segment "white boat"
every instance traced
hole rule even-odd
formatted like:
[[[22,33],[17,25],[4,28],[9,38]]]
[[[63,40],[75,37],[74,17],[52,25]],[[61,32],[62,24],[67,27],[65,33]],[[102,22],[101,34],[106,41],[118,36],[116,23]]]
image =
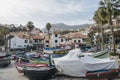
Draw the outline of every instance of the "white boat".
[[[100,58],[100,59],[104,58],[108,58],[109,56],[109,51],[107,49],[102,51],[96,52],[90,52],[86,53],[85,51],[85,53],[81,53],[82,55],[86,55],[96,58]]]
[[[45,53],[52,54],[54,49],[52,48],[44,48],[43,51]]]
[[[55,52],[53,51],[61,51],[63,49],[59,48],[44,48],[43,51],[45,53],[51,54]]]
[[[86,55],[86,56],[81,57],[80,58],[81,54],[79,49],[74,49],[76,50],[71,50],[67,55],[59,58],[55,58],[53,59],[55,64],[55,66],[58,70],[59,71],[63,74],[70,76],[77,77],[85,77],[86,72],[88,71],[92,71],[104,69],[114,69],[118,68],[118,65],[116,61],[114,60],[109,59],[111,58],[106,58],[102,59],[94,58],[90,56]]]

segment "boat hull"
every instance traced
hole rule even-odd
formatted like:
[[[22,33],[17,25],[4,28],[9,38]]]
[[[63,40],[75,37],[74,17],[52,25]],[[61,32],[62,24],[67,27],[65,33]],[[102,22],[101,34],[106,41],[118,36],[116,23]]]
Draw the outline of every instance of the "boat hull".
[[[67,52],[63,51],[54,51],[54,54],[65,54]]]
[[[15,66],[16,68],[19,73],[23,73],[23,69],[22,64],[16,63],[15,62]]]
[[[120,71],[120,70],[116,69],[110,69],[108,70],[100,70],[94,71],[90,71],[86,73],[86,78],[89,79],[93,79],[91,80],[96,79],[113,79],[117,77]]]
[[[24,75],[26,76],[31,80],[47,80],[53,76],[53,74],[54,76],[56,72],[56,68],[54,67],[43,67],[35,68],[31,67],[27,67],[25,68],[24,69]]]

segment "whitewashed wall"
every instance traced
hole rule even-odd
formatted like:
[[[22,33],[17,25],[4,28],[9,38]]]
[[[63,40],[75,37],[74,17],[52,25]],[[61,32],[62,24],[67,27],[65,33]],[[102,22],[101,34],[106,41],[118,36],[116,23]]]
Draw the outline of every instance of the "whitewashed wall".
[[[54,33],[53,33],[51,38],[52,40],[52,44],[50,45],[55,46],[59,46],[60,40],[60,33],[59,35],[58,33],[56,38]],[[55,40],[57,40],[57,43],[55,43]]]
[[[24,46],[29,44],[29,39],[27,43],[25,43],[25,40],[27,39],[24,39],[20,38],[16,36],[12,38],[12,40],[11,38],[9,43],[10,47],[9,45],[10,49],[23,48],[27,47],[26,46]]]

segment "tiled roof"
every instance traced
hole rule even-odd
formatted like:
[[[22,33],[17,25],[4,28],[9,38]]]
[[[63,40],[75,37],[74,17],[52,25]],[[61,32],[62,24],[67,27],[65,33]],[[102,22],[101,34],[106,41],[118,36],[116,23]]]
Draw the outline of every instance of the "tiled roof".
[[[40,35],[33,35],[25,34],[21,32],[17,33],[12,33],[9,35],[17,36],[24,39],[43,39],[43,35],[39,34]]]
[[[31,38],[36,39],[45,39],[41,36],[34,36]]]
[[[71,33],[64,35],[60,36],[62,37],[65,38],[88,38],[87,35],[83,35],[83,34],[79,32],[74,32],[76,33]]]
[[[59,32],[58,31],[54,31],[54,34],[59,34]]]

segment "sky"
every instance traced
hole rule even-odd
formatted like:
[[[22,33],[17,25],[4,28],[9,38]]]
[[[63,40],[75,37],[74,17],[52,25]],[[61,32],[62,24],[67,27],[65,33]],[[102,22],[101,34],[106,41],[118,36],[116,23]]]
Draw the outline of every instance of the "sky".
[[[39,29],[45,28],[46,23],[48,23],[48,22],[52,24],[59,23],[63,23],[69,25],[76,25],[93,23],[93,21],[91,20],[93,16],[95,11],[96,11],[99,6],[99,4],[98,4],[100,0],[1,0],[0,3],[0,23],[3,24],[19,24],[26,25],[28,21],[32,21],[36,27],[41,28]]]

